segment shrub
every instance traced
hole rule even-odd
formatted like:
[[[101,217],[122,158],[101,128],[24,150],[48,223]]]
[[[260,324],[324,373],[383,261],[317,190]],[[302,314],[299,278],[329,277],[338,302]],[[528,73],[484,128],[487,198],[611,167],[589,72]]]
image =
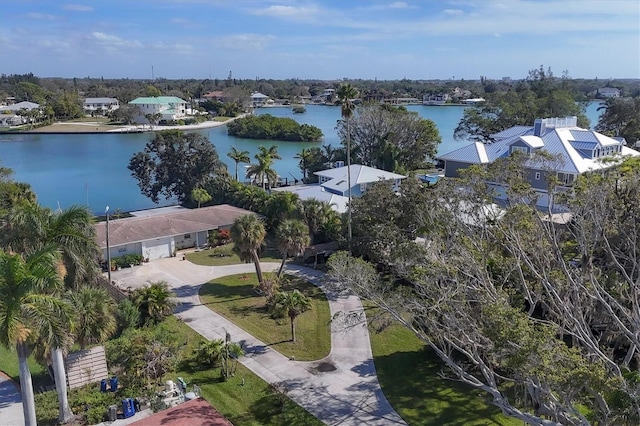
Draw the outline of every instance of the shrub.
[[[125,299],[119,303],[117,309],[116,316],[118,335],[122,334],[126,330],[131,328],[135,328],[139,325],[140,321],[140,313],[138,309],[131,300]]]
[[[195,354],[195,360],[199,365],[213,366],[217,365],[223,355],[223,352],[225,347],[225,343],[223,339],[216,339],[214,340],[201,342],[200,346],[196,349]]]
[[[233,244],[228,244],[216,247],[212,250],[212,252],[211,256],[216,257],[230,257],[234,255],[233,248]]]

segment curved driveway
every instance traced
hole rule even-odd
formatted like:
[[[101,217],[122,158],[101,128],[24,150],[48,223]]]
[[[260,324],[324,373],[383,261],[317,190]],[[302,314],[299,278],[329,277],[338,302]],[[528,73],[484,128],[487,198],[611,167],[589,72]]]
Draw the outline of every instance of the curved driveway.
[[[325,423],[331,425],[402,425],[406,424],[390,405],[381,391],[374,366],[366,320],[360,300],[355,296],[339,296],[326,290],[321,282],[322,273],[309,268],[293,265],[287,266],[287,272],[301,276],[323,289],[328,296],[332,321],[332,347],[330,355],[323,360],[311,362],[300,362],[290,360],[199,302],[198,291],[201,285],[213,279],[228,275],[255,272],[253,264],[244,264],[212,267],[195,265],[176,257],[154,261],[141,266],[112,273],[112,277],[120,286],[137,288],[149,282],[164,280],[173,288],[180,302],[175,314],[198,333],[209,339],[224,339],[226,332],[230,333],[234,341],[242,342],[247,354],[239,361],[268,383],[279,383],[286,389],[288,396]],[[262,263],[263,270],[275,270],[279,263]],[[345,318],[345,313],[350,313],[348,326],[340,319]]]
[[[24,418],[20,392],[16,384],[7,376],[4,373],[0,372],[0,426],[20,426],[24,425]]]

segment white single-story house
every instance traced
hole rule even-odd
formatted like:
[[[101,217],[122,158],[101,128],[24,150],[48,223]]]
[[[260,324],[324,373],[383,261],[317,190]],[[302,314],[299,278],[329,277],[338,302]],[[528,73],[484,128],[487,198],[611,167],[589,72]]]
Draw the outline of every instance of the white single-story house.
[[[139,124],[148,124],[149,122],[145,115],[158,113],[162,116],[160,120],[172,121],[186,116],[187,102],[180,98],[173,96],[160,96],[158,97],[140,97],[133,100],[128,104],[137,106],[140,113],[133,119]]]
[[[116,98],[101,97],[96,98],[85,98],[83,103],[83,107],[85,111],[99,111],[108,112],[113,111],[119,108],[119,102]]]
[[[27,101],[23,101],[21,102],[6,106],[0,106],[0,113],[6,111],[10,111],[14,113],[18,112],[21,110],[25,110],[30,111],[36,109],[40,107],[40,105],[36,103]]]
[[[207,243],[209,232],[214,230],[230,228],[239,217],[249,214],[256,214],[250,211],[229,205],[225,204],[195,209],[177,208],[165,210],[161,209],[150,210],[146,212],[137,212],[135,217],[108,220],[109,251],[112,259],[127,254],[138,254],[150,260],[173,256],[177,250],[195,247],[200,247]],[[101,222],[94,225],[96,232],[96,240],[102,251],[103,258],[107,259],[107,222]]]
[[[597,96],[601,98],[607,98],[620,97],[621,93],[619,89],[610,87],[603,87],[605,88],[601,88],[597,89]]]
[[[310,199],[314,198],[320,201],[325,201],[330,204],[335,211],[342,213],[347,212],[348,197],[349,193],[348,178],[348,166],[334,168],[320,171],[313,173],[319,177],[319,183],[315,184],[300,185],[275,188],[271,189],[274,191],[287,191],[295,193],[302,199]],[[400,188],[400,183],[406,176],[362,165],[353,164],[350,166],[351,178],[351,197],[358,197],[365,193],[369,184],[381,181],[391,181],[393,186],[393,190],[397,192]]]

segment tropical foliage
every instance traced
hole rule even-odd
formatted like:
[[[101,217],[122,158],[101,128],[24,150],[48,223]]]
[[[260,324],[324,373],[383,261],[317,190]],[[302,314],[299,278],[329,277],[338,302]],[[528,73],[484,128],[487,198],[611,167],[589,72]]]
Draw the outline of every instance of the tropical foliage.
[[[231,147],[231,151],[226,155],[230,158],[234,160],[235,164],[235,180],[238,181],[238,169],[239,163],[250,163],[249,152],[247,151],[241,151],[234,147]]]
[[[67,292],[66,297],[73,308],[74,315],[75,337],[81,349],[85,349],[88,344],[104,342],[115,333],[117,326],[115,315],[116,310],[116,306],[115,302],[104,289],[95,287],[84,286],[77,290]]]
[[[290,141],[311,142],[321,140],[323,136],[322,132],[318,127],[306,124],[300,124],[293,119],[287,118],[275,117],[269,114],[262,115],[251,115],[235,120],[227,125],[229,135],[246,138],[255,139],[277,140]]]
[[[249,166],[246,173],[247,178],[253,178],[255,182],[262,186],[263,189],[273,187],[277,181],[278,176],[274,169],[272,168],[274,160],[278,160],[282,158],[277,152],[277,145],[273,145],[267,149],[261,145],[259,148],[259,152],[254,156],[257,161],[258,162]]]
[[[296,343],[295,323],[295,319],[311,307],[311,302],[309,298],[296,289],[289,292],[280,292],[275,295],[273,300],[271,303],[274,316],[289,317],[291,328],[292,342]]]
[[[178,130],[167,130],[156,133],[154,139],[147,143],[144,150],[133,155],[129,162],[128,168],[137,181],[143,195],[147,196],[156,204],[162,195],[166,199],[176,198],[181,203],[189,200],[192,190],[196,188],[206,188],[206,184],[216,175],[226,175],[226,166],[219,159],[216,149],[205,136],[195,133],[183,133]]]
[[[610,98],[598,109],[604,109],[604,113],[602,114],[598,123],[597,122],[596,130],[615,137],[623,137],[630,146],[640,141],[640,96],[633,98]]]
[[[170,289],[168,285],[165,281],[158,281],[135,290],[131,296],[131,300],[138,309],[140,316],[140,321],[141,325],[157,324],[165,318],[173,313],[173,310],[176,305],[175,299],[175,295]]]
[[[262,222],[256,215],[249,214],[240,217],[234,223],[230,231],[231,237],[234,244],[234,252],[239,256],[242,261],[254,263],[259,284],[263,281],[263,276],[260,264],[259,253],[264,242],[266,231]]]
[[[286,260],[288,256],[301,256],[304,252],[305,248],[308,247],[310,242],[309,229],[307,225],[303,221],[294,219],[289,219],[282,222],[278,227],[276,231],[276,235],[278,242],[278,247],[284,258],[278,271],[278,276],[281,276]]]

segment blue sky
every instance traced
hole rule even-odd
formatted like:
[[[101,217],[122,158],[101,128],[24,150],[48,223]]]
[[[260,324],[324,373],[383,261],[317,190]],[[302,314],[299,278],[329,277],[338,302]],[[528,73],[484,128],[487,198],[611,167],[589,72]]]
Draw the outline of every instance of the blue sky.
[[[544,65],[560,76],[565,69],[573,78],[640,78],[640,3],[636,0],[495,0],[442,0],[368,1],[348,0],[314,1],[278,0],[111,0],[73,1],[1,0],[0,5],[0,74],[31,73],[44,77],[152,78],[152,71],[156,78],[226,78],[230,70],[236,78],[401,79],[477,79],[481,76],[525,78],[529,70]]]

